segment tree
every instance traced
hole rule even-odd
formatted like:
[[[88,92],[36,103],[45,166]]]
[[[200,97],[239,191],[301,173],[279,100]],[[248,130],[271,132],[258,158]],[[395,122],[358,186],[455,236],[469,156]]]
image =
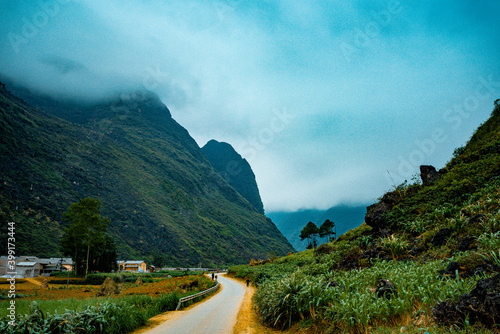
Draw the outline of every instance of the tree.
[[[313,248],[317,245],[316,238],[317,237],[319,233],[319,229],[314,223],[310,222],[302,229],[300,236],[301,240],[308,239],[308,244],[307,248]]]
[[[335,223],[328,219],[326,219],[324,223],[320,226],[319,231],[319,236],[322,237],[328,237],[328,242],[331,241],[330,235],[331,237],[331,235],[335,236],[333,238],[334,240],[336,236],[336,232],[334,232],[335,224]]]
[[[91,268],[96,271],[103,272],[109,272],[118,270],[117,260],[116,262],[117,256],[116,243],[109,233],[105,233],[104,236],[103,243],[96,245],[90,252],[90,258],[94,260],[91,261]]]
[[[167,259],[165,255],[156,249],[154,250],[153,251],[151,257],[151,264],[156,267],[159,268],[163,267],[167,263]]]
[[[86,198],[76,203],[71,204],[67,211],[63,213],[63,219],[69,223],[61,240],[61,246],[63,254],[73,258],[76,274],[81,275],[85,270],[85,277],[89,270],[110,271],[116,267],[116,245],[111,236],[107,232],[107,228],[111,221],[107,218],[101,218],[100,211],[101,201],[93,198]]]

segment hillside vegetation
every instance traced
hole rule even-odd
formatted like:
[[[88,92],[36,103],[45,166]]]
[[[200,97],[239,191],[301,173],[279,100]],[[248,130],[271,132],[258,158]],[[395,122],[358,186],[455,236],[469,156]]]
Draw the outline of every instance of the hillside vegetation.
[[[41,257],[60,256],[59,240],[67,223],[62,220],[62,213],[67,210],[70,204],[87,197],[99,198],[102,202],[101,213],[112,221],[108,229],[118,245],[118,257],[122,259],[141,259],[157,265],[188,266],[198,265],[211,266],[229,263],[245,263],[253,257],[266,258],[274,255],[285,254],[293,249],[271,221],[261,214],[216,172],[189,133],[171,118],[170,112],[157,96],[147,92],[123,94],[108,102],[83,108],[57,105],[52,109],[48,107],[52,102],[39,103],[59,117],[32,107],[0,86],[0,221],[0,254],[7,254],[6,229],[8,220],[16,223],[16,254],[36,255]]]
[[[479,127],[466,146],[456,150],[450,162],[429,181],[424,174],[425,183],[403,184],[381,197],[379,202],[369,207],[365,223],[341,236],[337,241],[322,245],[316,249],[261,262],[252,261],[251,265],[231,267],[231,272],[240,277],[250,277],[259,287],[254,299],[262,321],[269,326],[304,333],[330,333],[343,332],[366,333],[440,333],[461,331],[479,333],[499,332],[500,322],[500,108],[497,100],[491,117]]]

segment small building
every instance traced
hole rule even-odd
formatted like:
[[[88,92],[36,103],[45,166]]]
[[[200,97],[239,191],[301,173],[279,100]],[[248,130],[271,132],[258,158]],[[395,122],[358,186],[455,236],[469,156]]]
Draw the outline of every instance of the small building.
[[[147,268],[146,262],[140,260],[138,261],[127,261],[123,262],[123,270],[125,271],[142,272],[146,272]]]
[[[74,269],[74,264],[72,258],[50,258],[49,260],[52,265],[57,264],[57,266],[58,270],[65,271],[73,271]]]
[[[25,256],[17,257],[13,260],[9,260],[8,256],[2,256],[0,259],[0,277],[9,277],[13,276],[16,278],[27,278],[38,277],[40,274],[42,266],[40,263],[38,258],[33,256]],[[15,265],[14,269],[11,268],[12,261],[15,261]]]
[[[20,262],[16,264],[16,277],[23,278],[32,278],[40,276],[41,271],[42,267],[40,263],[36,262]]]
[[[51,258],[49,259],[40,259],[39,263],[43,266],[42,267],[41,276],[45,277],[49,277],[52,272],[72,271],[73,269],[73,262],[71,258]]]
[[[39,258],[35,256],[20,256],[15,258],[16,266],[16,278],[29,278],[41,276],[48,277],[52,272],[59,271],[72,271],[74,266],[71,258],[52,258],[48,259],[44,258]],[[6,276],[9,271],[8,266],[9,261],[7,256],[2,256],[0,259],[0,276]]]

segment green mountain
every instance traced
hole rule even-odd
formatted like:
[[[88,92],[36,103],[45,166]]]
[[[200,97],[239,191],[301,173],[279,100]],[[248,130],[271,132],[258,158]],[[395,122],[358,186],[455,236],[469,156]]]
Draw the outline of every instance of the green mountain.
[[[350,230],[361,225],[364,221],[366,210],[366,206],[355,206],[339,205],[326,210],[317,210],[311,209],[292,212],[284,212],[278,211],[274,212],[270,212],[266,214],[276,225],[281,232],[297,251],[301,251],[306,249],[307,245],[307,240],[300,240],[300,232],[310,220],[319,227],[325,220],[329,219],[335,223],[337,236],[338,237]]]
[[[378,202],[368,207],[364,223],[341,236],[334,242],[323,244],[314,250],[308,250],[279,258],[230,268],[230,272],[239,277],[249,277],[258,287],[254,300],[262,321],[269,326],[283,328],[293,327],[291,332],[326,333],[421,333],[497,333],[500,320],[500,100],[496,100],[491,117],[479,127],[464,147],[457,148],[446,166],[437,172],[433,166],[421,166],[421,180],[412,184],[403,183],[380,197]]]
[[[257,209],[260,213],[264,214],[264,208],[261,199],[256,181],[255,176],[248,162],[239,155],[230,144],[223,142],[219,142],[215,140],[210,140],[206,145],[201,148],[207,157],[211,164],[228,183]]]
[[[214,265],[228,263],[244,263],[253,258],[266,258],[294,250],[278,230],[275,225],[229,185],[211,166],[206,157],[187,131],[172,119],[169,111],[154,94],[146,92],[124,94],[110,101],[91,106],[66,105],[35,96],[29,99],[60,117],[33,107],[8,92],[2,83],[0,90],[0,201],[1,239],[5,241],[7,221],[16,222],[16,253],[43,256],[59,256],[59,240],[66,223],[61,220],[62,213],[73,203],[85,197],[97,197],[103,202],[102,214],[111,219],[110,230],[117,243],[119,258],[155,260],[156,264],[181,265]],[[6,242],[2,241],[0,253],[6,254]]]

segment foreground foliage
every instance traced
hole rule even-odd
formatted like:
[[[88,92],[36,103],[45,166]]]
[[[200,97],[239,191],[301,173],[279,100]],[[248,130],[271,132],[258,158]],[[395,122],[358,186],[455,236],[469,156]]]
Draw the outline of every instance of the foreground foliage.
[[[147,296],[139,296],[131,297],[117,301],[106,301],[96,306],[87,306],[81,311],[67,310],[62,314],[46,314],[39,308],[37,303],[33,302],[31,308],[30,313],[20,316],[16,321],[16,326],[11,326],[5,319],[0,324],[0,332],[8,334],[13,333],[93,333],[97,334],[104,333],[126,333],[145,324],[150,317],[165,311],[175,310],[177,304],[180,297],[178,293],[174,292],[160,297],[154,298]]]

